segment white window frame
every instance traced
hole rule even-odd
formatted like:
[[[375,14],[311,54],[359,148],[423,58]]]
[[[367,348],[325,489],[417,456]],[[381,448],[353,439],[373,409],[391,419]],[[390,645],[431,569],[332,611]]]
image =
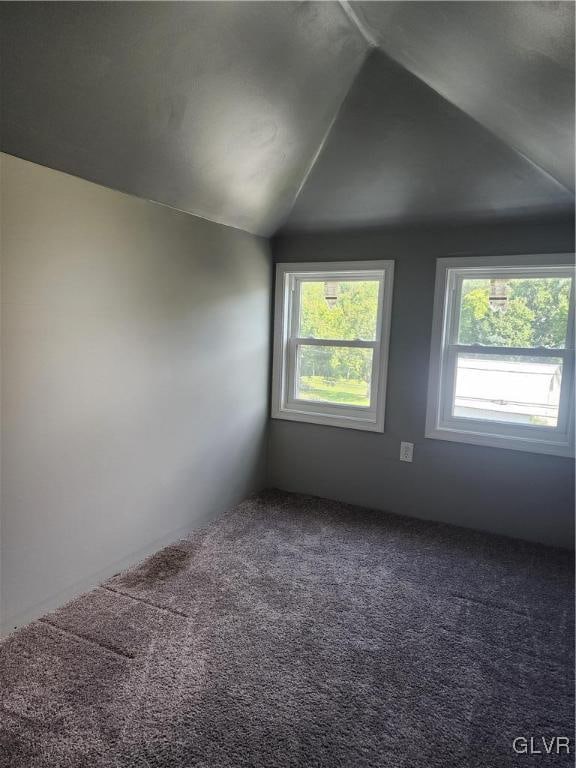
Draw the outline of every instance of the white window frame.
[[[573,254],[532,254],[518,256],[446,258],[437,261],[425,437],[430,438],[562,456],[574,456],[574,305],[575,275]],[[568,277],[572,279],[566,344],[564,349],[495,347],[482,345],[460,345],[457,339],[462,279],[533,277]],[[562,358],[563,362],[558,421],[557,427],[543,427],[452,416],[452,406],[458,352]]]
[[[394,262],[390,260],[356,262],[334,262],[278,264],[276,268],[274,344],[272,390],[272,418],[379,432],[384,432],[386,385],[392,301]],[[376,337],[375,341],[302,338],[298,337],[300,296],[300,286],[302,281],[311,279],[329,281],[346,280],[377,280],[379,285]],[[373,349],[373,361],[370,406],[351,406],[298,399],[295,394],[297,348],[300,344],[324,346],[339,346]]]

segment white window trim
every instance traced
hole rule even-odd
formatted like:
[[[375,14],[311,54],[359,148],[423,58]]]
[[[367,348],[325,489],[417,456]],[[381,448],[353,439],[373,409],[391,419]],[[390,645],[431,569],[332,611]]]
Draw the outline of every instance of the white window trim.
[[[531,254],[518,256],[446,258],[437,260],[434,307],[430,360],[426,424],[426,437],[430,438],[531,452],[574,457],[574,305],[575,275],[573,254]],[[556,275],[572,277],[566,345],[562,350],[531,350],[535,356],[563,357],[563,372],[558,424],[556,429],[517,425],[450,416],[452,389],[442,380],[453,368],[446,362],[451,348],[458,347],[460,351],[510,354],[510,348],[499,348],[457,345],[455,339],[448,339],[448,334],[456,331],[455,313],[458,309],[457,280],[464,275],[469,278],[473,277],[496,276],[509,277],[520,270],[535,277]],[[521,354],[528,354],[527,350],[515,350]]]
[[[384,432],[387,372],[392,300],[394,263],[391,259],[376,261],[299,263],[276,264],[276,272],[272,393],[271,418],[379,432]],[[371,407],[339,405],[298,400],[293,397],[294,376],[292,375],[291,362],[297,352],[289,352],[289,344],[297,345],[298,339],[295,333],[295,325],[298,319],[293,316],[293,306],[297,304],[297,298],[293,300],[289,294],[298,286],[300,281],[314,275],[323,276],[329,273],[331,280],[356,279],[378,279],[380,283],[376,341],[353,341],[315,340],[305,339],[306,343],[337,345],[370,348],[374,350],[371,389]]]

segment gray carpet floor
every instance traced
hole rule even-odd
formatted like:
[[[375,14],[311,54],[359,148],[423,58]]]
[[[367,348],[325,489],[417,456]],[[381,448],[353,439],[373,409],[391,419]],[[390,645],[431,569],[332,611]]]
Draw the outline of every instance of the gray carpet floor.
[[[504,768],[508,766],[574,765],[574,756],[514,755],[511,742],[516,736],[573,735],[573,561],[570,553],[470,531],[375,512],[315,498],[270,491],[244,502],[208,528],[155,554],[145,562],[8,637],[0,645],[0,767],[5,768],[169,768],[364,768]]]

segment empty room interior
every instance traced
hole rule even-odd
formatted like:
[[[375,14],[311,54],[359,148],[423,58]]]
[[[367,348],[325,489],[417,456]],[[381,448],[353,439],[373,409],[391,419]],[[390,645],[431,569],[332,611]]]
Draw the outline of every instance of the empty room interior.
[[[574,765],[574,385],[574,14],[573,2],[382,1],[0,2],[1,468],[0,507],[0,768],[510,768]]]

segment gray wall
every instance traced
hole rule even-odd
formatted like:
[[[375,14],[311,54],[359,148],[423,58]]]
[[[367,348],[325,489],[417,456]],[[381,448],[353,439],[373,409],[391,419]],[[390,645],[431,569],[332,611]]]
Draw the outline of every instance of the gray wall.
[[[3,628],[8,629],[41,613],[219,513],[264,484],[270,308],[270,260],[268,246],[264,240],[4,155],[2,159],[2,483],[1,556]]]
[[[395,275],[385,435],[272,419],[269,442],[268,484],[284,489],[309,493],[412,516],[433,519],[566,547],[574,545],[574,463],[571,459],[424,439],[428,366],[436,257],[448,256],[573,251],[573,220],[557,220],[365,231],[356,233],[295,235],[278,238],[273,245],[274,260],[280,262],[395,258]],[[402,463],[398,460],[400,439],[415,442],[414,463]]]

